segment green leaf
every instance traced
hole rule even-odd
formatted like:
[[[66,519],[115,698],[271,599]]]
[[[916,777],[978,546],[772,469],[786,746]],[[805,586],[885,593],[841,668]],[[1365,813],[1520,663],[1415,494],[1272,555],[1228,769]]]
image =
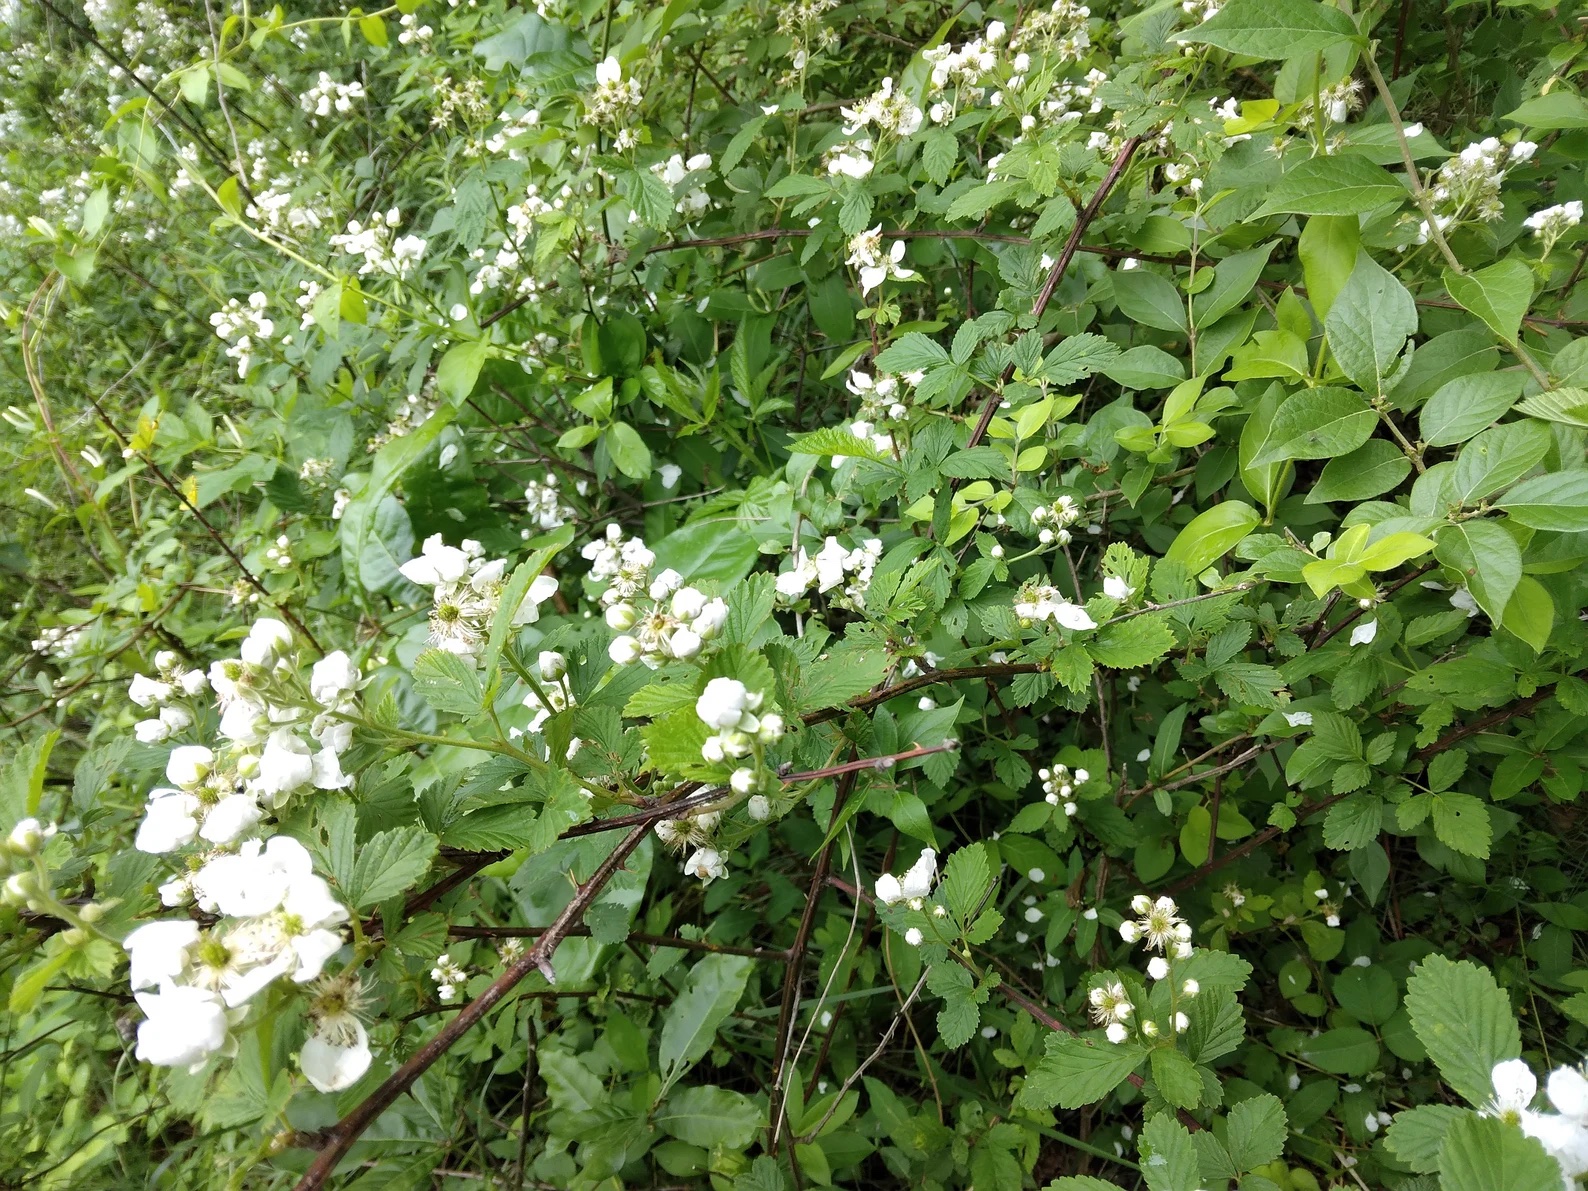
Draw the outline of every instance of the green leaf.
[[[663,1016],[659,1042],[659,1061],[663,1077],[663,1091],[670,1087],[710,1049],[719,1026],[735,1008],[744,991],[753,963],[748,957],[714,953],[705,956],[691,969],[687,982]]]
[[[482,39],[474,45],[474,53],[483,59],[487,71],[498,72],[507,64],[523,67],[533,55],[568,50],[572,39],[567,29],[546,21],[531,9],[519,13],[502,31]]]
[[[1360,39],[1352,20],[1342,11],[1311,0],[1231,0],[1209,20],[1189,31],[1175,36],[1177,41],[1207,44],[1243,56],[1272,59],[1308,57]]]
[[[1329,1030],[1314,1038],[1305,1039],[1298,1053],[1302,1058],[1322,1071],[1343,1075],[1362,1075],[1376,1067],[1380,1054],[1379,1043],[1372,1034],[1358,1027],[1349,1026]]]
[[[35,1006],[46,987],[61,971],[74,956],[72,948],[62,947],[53,954],[46,956],[15,976],[8,996],[8,1011],[13,1014],[27,1013]]]
[[[402,893],[414,885],[429,869],[436,852],[438,841],[434,835],[416,826],[405,826],[381,832],[359,844],[348,886],[343,890],[351,909],[360,910]]]
[[[1383,800],[1376,795],[1365,793],[1356,793],[1330,808],[1324,822],[1324,843],[1331,849],[1350,851],[1366,846],[1376,840],[1383,827]]]
[[[1164,614],[1153,613],[1137,616],[1102,628],[1095,637],[1088,641],[1088,650],[1096,663],[1115,669],[1134,669],[1149,665],[1165,655],[1175,647],[1176,639]]]
[[[1370,439],[1361,446],[1348,454],[1330,459],[1316,482],[1304,499],[1305,505],[1334,501],[1362,501],[1397,488],[1411,472],[1413,464],[1398,446],[1384,439]]]
[[[516,567],[502,590],[481,660],[481,669],[488,679],[494,673],[502,651],[515,628],[514,622],[532,584],[555,555],[573,541],[575,531],[573,525],[565,525],[551,533],[551,543],[537,550],[527,559]]]
[[[1141,1173],[1150,1191],[1199,1191],[1203,1184],[1200,1175],[1197,1152],[1189,1131],[1170,1113],[1160,1113],[1147,1121],[1141,1132],[1139,1147]],[[1176,1050],[1161,1048],[1153,1051],[1155,1075],[1159,1066],[1158,1055],[1172,1055],[1183,1062],[1200,1089],[1200,1077],[1187,1059]]]
[[[1536,653],[1542,653],[1552,634],[1556,617],[1554,602],[1547,588],[1531,575],[1523,574],[1506,606],[1502,621],[1502,627],[1530,645]]]
[[[877,368],[887,372],[902,373],[925,369],[951,361],[949,352],[934,340],[917,330],[906,333],[879,354],[876,359]]]
[[[1288,1123],[1284,1106],[1277,1097],[1265,1093],[1242,1101],[1230,1110],[1227,1120],[1227,1150],[1237,1170],[1249,1171],[1278,1159],[1282,1154],[1288,1133]]]
[[[636,480],[643,480],[651,474],[652,464],[650,451],[636,430],[626,422],[616,420],[608,428],[604,442],[614,464],[625,475]]]
[[[413,664],[412,673],[414,687],[430,706],[437,710],[472,716],[480,711],[483,698],[483,691],[472,661],[441,649],[429,648],[420,653]]]
[[[8,832],[20,819],[38,816],[49,757],[60,734],[60,729],[51,729],[31,737],[11,751],[10,755],[0,767],[0,831]]]
[[[1537,476],[1523,481],[1508,491],[1496,504],[1513,519],[1532,528],[1549,531],[1576,532],[1588,531],[1588,470],[1575,470]]]
[[[1297,459],[1321,459],[1338,457],[1354,451],[1369,439],[1377,422],[1377,416],[1360,395],[1343,388],[1323,387],[1300,391],[1284,402],[1275,414],[1264,447],[1250,463],[1255,466]]]
[[[1308,219],[1298,240],[1297,250],[1302,262],[1308,300],[1320,322],[1326,318],[1336,298],[1352,272],[1360,249],[1360,223],[1356,217],[1319,215]]]
[[[1588,389],[1565,387],[1526,398],[1515,406],[1517,411],[1534,418],[1582,428],[1588,428]]]
[[[1363,252],[1336,299],[1325,322],[1328,344],[1341,368],[1366,394],[1377,395],[1384,391],[1386,382],[1407,338],[1417,331],[1418,319],[1415,302],[1403,284]]]
[[[1588,129],[1588,101],[1568,91],[1558,88],[1549,93],[1528,99],[1505,116],[1506,120],[1540,130]]]
[[[1055,1104],[1070,1110],[1100,1101],[1131,1074],[1146,1056],[1145,1050],[1137,1043],[1129,1041],[1118,1045],[1055,1032],[1047,1036],[1044,1056],[1029,1073],[1016,1101],[1018,1107],[1052,1108]]]
[[[943,998],[944,1003],[936,1018],[940,1041],[950,1049],[957,1049],[974,1037],[979,1021],[979,1002],[985,1000],[988,994],[977,989],[973,976],[959,965],[950,963],[934,966],[929,973],[928,986],[933,993]]]
[[[1250,294],[1257,283],[1275,247],[1275,242],[1228,256],[1217,264],[1212,283],[1192,300],[1198,327],[1207,327],[1238,306]]]
[[[1288,213],[1315,216],[1356,216],[1405,199],[1409,193],[1405,185],[1381,166],[1358,154],[1345,152],[1310,158],[1287,172],[1268,191],[1267,200],[1251,215],[1254,219],[1273,214]]]
[[[1470,1115],[1469,1111],[1453,1105],[1432,1104],[1414,1107],[1396,1115],[1386,1134],[1386,1144],[1399,1160],[1415,1172],[1436,1173],[1439,1169],[1439,1152],[1446,1134],[1456,1121]]]
[[[1255,509],[1241,501],[1227,500],[1198,515],[1180,531],[1165,554],[1165,560],[1180,563],[1193,575],[1199,574],[1232,549],[1260,523],[1261,518]]]
[[[462,406],[472,394],[483,366],[489,354],[489,343],[481,338],[455,344],[443,355],[436,369],[436,387],[456,407]]]
[[[992,872],[986,848],[978,843],[957,850],[949,859],[944,868],[941,886],[945,901],[950,911],[960,920],[967,920],[982,906],[992,880]]]
[[[1479,607],[1497,624],[1502,623],[1506,606],[1515,590],[1522,573],[1521,553],[1515,539],[1493,520],[1472,519],[1444,527],[1437,534],[1435,556],[1440,563],[1461,573]]]
[[[709,1149],[720,1147],[730,1150],[741,1150],[750,1144],[764,1120],[765,1112],[756,1102],[743,1093],[711,1085],[680,1088],[674,1092],[656,1112],[652,1119],[662,1131],[687,1143]]]
[[[1496,1118],[1466,1114],[1453,1122],[1446,1133],[1439,1151],[1440,1191],[1538,1191],[1562,1185],[1561,1168],[1538,1140],[1527,1136],[1513,1123]]]
[[[1429,446],[1449,446],[1461,443],[1493,424],[1513,406],[1520,395],[1524,380],[1522,373],[1497,371],[1456,377],[1439,388],[1419,413],[1420,438]]]
[[[675,203],[672,191],[658,176],[648,169],[628,170],[623,176],[623,193],[634,213],[643,224],[651,228],[664,229],[672,222],[675,211]]]
[[[1443,274],[1446,287],[1452,298],[1485,322],[1504,343],[1515,343],[1522,319],[1532,300],[1534,279],[1531,269],[1520,260],[1508,259],[1472,273],[1457,275],[1447,269]]]
[[[1127,271],[1116,270],[1112,275],[1114,295],[1121,313],[1137,323],[1163,330],[1185,332],[1187,315],[1185,300],[1170,281],[1158,274],[1139,269]]]
[[[1342,1009],[1358,1021],[1372,1026],[1381,1026],[1390,1020],[1399,1008],[1399,1000],[1394,979],[1386,968],[1377,966],[1361,967],[1353,965],[1341,972],[1335,979],[1332,992]]]
[[[885,457],[866,439],[859,438],[846,429],[830,427],[797,436],[789,444],[788,448],[791,453],[827,456],[857,457],[880,461]]]
[[[1517,481],[1545,459],[1554,440],[1547,427],[1533,420],[1497,426],[1483,432],[1466,444],[1457,459],[1452,481],[1454,492],[1463,505],[1470,506]]]
[[[1191,1059],[1175,1047],[1159,1046],[1150,1051],[1150,1069],[1159,1092],[1169,1104],[1182,1108],[1193,1108],[1200,1102],[1203,1089],[1202,1079]]]
[[[1492,973],[1469,960],[1453,961],[1436,954],[1425,959],[1408,980],[1405,1002],[1413,1030],[1436,1065],[1444,1082],[1476,1108],[1487,1104],[1493,1096],[1491,1073],[1497,1063],[1520,1056],[1522,1044],[1510,998],[1499,988]]]

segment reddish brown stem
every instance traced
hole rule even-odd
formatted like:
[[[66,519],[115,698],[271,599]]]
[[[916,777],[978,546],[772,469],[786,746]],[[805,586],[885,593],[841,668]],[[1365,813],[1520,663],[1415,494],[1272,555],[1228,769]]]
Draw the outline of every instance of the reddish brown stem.
[[[534,944],[481,994],[451,1019],[405,1063],[328,1132],[325,1143],[297,1185],[297,1191],[314,1191],[321,1188],[362,1133],[453,1045],[530,973],[539,969],[551,984],[555,982],[550,960],[561,940],[573,930],[586,910],[651,829],[650,821],[633,829],[579,887],[570,902]]]

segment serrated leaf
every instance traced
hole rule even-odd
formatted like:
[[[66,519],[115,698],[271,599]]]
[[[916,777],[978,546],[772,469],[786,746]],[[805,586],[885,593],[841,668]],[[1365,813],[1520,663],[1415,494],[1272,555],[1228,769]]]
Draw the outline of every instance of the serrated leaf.
[[[1251,218],[1283,213],[1317,216],[1356,216],[1407,199],[1409,191],[1395,176],[1360,154],[1345,152],[1310,158],[1291,169],[1268,191],[1268,197]]]
[[[1309,0],[1234,0],[1222,6],[1213,17],[1194,29],[1176,36],[1177,41],[1207,44],[1244,56],[1273,59],[1307,57],[1358,39],[1356,28],[1349,17],[1340,10]]]
[[[1423,961],[1407,982],[1405,1004],[1415,1033],[1447,1084],[1476,1108],[1487,1104],[1493,1097],[1491,1070],[1500,1062],[1521,1055],[1520,1035],[1511,1003],[1490,972],[1469,960],[1454,961],[1434,954]]]
[[[443,650],[431,648],[420,653],[413,663],[412,674],[414,687],[425,701],[436,710],[472,716],[480,711],[483,698],[481,683],[472,661]]]
[[[1055,1032],[1047,1037],[1044,1057],[1029,1071],[1016,1101],[1018,1107],[1050,1108],[1056,1105],[1069,1109],[1076,1109],[1102,1100],[1140,1065],[1146,1054],[1140,1044],[1129,1041],[1118,1045]]]
[[[437,849],[438,841],[434,835],[416,826],[406,826],[381,832],[358,845],[350,881],[343,891],[351,909],[359,910],[406,891],[428,871]]]

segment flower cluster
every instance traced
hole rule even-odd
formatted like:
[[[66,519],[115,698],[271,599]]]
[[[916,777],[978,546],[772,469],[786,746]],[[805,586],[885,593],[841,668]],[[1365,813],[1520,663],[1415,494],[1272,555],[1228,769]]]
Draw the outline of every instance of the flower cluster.
[[[884,78],[879,90],[859,103],[854,108],[842,107],[840,113],[846,122],[843,131],[845,136],[853,136],[869,125],[875,125],[879,131],[904,139],[914,135],[924,123],[922,111],[904,94],[895,92],[892,76]]]
[[[504,559],[486,561],[480,542],[466,538],[459,547],[448,546],[439,533],[424,540],[421,555],[401,565],[399,570],[410,582],[432,589],[433,607],[430,616],[430,644],[449,653],[474,658],[487,637],[502,597],[507,563]],[[515,626],[536,622],[539,605],[557,593],[557,581],[549,575],[539,575],[531,583],[518,607],[512,612],[510,623]]]
[[[61,660],[71,658],[81,646],[87,636],[87,625],[58,625],[39,628],[39,636],[31,641],[30,646],[34,652]]]
[[[254,190],[252,202],[246,208],[247,217],[264,230],[279,236],[290,237],[319,229],[329,216],[329,211],[323,206],[300,201],[292,192],[292,179],[284,177],[274,179],[268,187]]]
[[[149,744],[162,743],[174,733],[186,729],[193,723],[194,717],[191,710],[179,701],[198,696],[209,687],[204,671],[182,667],[176,654],[171,651],[159,651],[154,658],[158,677],[135,675],[129,684],[128,697],[136,706],[155,712],[151,718],[141,720],[133,727],[138,742]]]
[[[632,131],[625,126],[633,111],[640,103],[643,97],[638,80],[632,77],[624,79],[621,65],[615,56],[609,55],[596,67],[596,87],[587,99],[585,119],[588,123],[619,129],[619,149],[628,148],[634,143]]]
[[[430,973],[431,979],[436,983],[438,998],[444,1003],[449,1003],[454,1000],[460,988],[466,983],[468,977],[466,969],[454,960],[446,953],[442,953],[437,959]]]
[[[1038,774],[1046,802],[1054,806],[1062,806],[1065,816],[1073,816],[1077,810],[1077,805],[1073,799],[1074,787],[1084,783],[1091,777],[1086,769],[1077,769],[1072,772],[1066,765],[1056,762],[1049,768],[1039,769]]]
[[[345,84],[337,81],[326,72],[320,71],[316,82],[300,94],[300,106],[311,118],[311,122],[316,122],[318,117],[326,117],[333,113],[344,114],[353,110],[355,101],[364,99],[366,94],[363,84],[356,80]]]
[[[727,618],[727,606],[721,598],[709,598],[696,587],[684,585],[680,573],[668,568],[648,586],[649,607],[637,606],[636,602],[622,601],[608,605],[604,614],[608,625],[621,633],[609,645],[609,656],[618,666],[640,661],[653,670],[669,659],[690,660],[700,655],[704,647],[719,634]]]
[[[853,369],[846,380],[846,388],[852,394],[861,398],[862,403],[857,413],[857,423],[873,424],[879,421],[900,422],[908,416],[909,408],[902,400],[901,380],[918,384],[924,373],[907,374],[903,378],[881,373],[874,377],[858,369]],[[891,449],[891,437],[888,446],[879,450]],[[852,428],[851,432],[859,436],[860,432]]]
[[[685,160],[682,154],[673,154],[667,161],[654,163],[649,169],[673,192],[693,174],[709,170],[712,164],[712,156],[707,153],[698,153]],[[697,215],[711,206],[711,199],[705,190],[697,186],[692,186],[676,200],[675,211],[687,217]],[[637,215],[631,214],[631,218],[637,219]]]
[[[588,543],[581,549],[581,556],[591,562],[590,579],[608,583],[600,598],[601,605],[606,608],[635,599],[651,585],[649,571],[656,557],[639,537],[626,538],[620,526],[611,522],[606,528],[603,536]]]
[[[836,603],[859,610],[864,608],[866,592],[883,550],[882,540],[874,538],[865,539],[860,546],[851,549],[842,545],[836,537],[828,536],[820,551],[812,557],[802,545],[794,554],[792,568],[776,577],[776,592],[786,602],[793,602],[805,596],[813,585],[822,595],[843,585]]]
[[[1480,141],[1469,144],[1457,155],[1445,161],[1438,170],[1429,189],[1429,197],[1439,208],[1433,219],[1441,231],[1462,219],[1475,219],[1488,222],[1500,219],[1504,213],[1499,191],[1509,169],[1531,160],[1537,145],[1524,139],[1508,145],[1493,136]],[[1421,220],[1414,243],[1425,243],[1430,235],[1428,220]]]
[[[1035,11],[1022,21],[1010,41],[1010,48],[1013,53],[1046,51],[1052,53],[1062,62],[1079,62],[1090,46],[1089,21],[1091,14],[1088,6],[1069,0],[1054,0],[1048,9]]]
[[[1546,208],[1532,214],[1524,220],[1524,226],[1533,232],[1535,236],[1543,242],[1543,255],[1547,256],[1557,241],[1568,231],[1582,222],[1585,204],[1579,200],[1573,200]]]
[[[318,979],[326,963],[344,945],[340,928],[350,914],[313,870],[309,851],[292,837],[277,835],[267,841],[249,840],[235,852],[213,856],[193,873],[189,881],[201,910],[221,917],[207,929],[189,918],[152,921],[135,928],[123,942],[131,962],[131,984],[146,1018],[138,1028],[137,1058],[155,1065],[199,1068],[210,1056],[231,1046],[230,1031],[245,1016],[247,1003],[281,976],[301,985]],[[299,1055],[305,1073],[321,1091],[335,1091],[353,1083],[369,1065],[368,1039],[361,1029],[328,1037],[316,1030],[320,1045]]]
[[[208,319],[217,336],[229,344],[225,354],[237,361],[239,378],[245,378],[251,366],[256,339],[268,341],[275,335],[274,321],[264,314],[269,301],[263,292],[255,292],[248,297],[246,307],[236,299],[230,299],[222,309],[211,314]]]
[[[1037,506],[1031,510],[1030,518],[1037,531],[1037,537],[1040,544],[1066,546],[1073,540],[1069,529],[1081,518],[1081,508],[1069,495],[1059,495],[1051,506]]]
[[[530,481],[525,490],[528,520],[542,531],[555,530],[576,516],[576,511],[563,501],[559,488],[559,478],[554,474],[548,474],[544,482]]]
[[[1556,1113],[1534,1111],[1531,1106],[1539,1090],[1536,1076],[1522,1059],[1510,1059],[1496,1064],[1490,1073],[1495,1095],[1481,1113],[1519,1126],[1523,1133],[1539,1142],[1560,1167],[1563,1191],[1577,1191],[1579,1177],[1588,1173],[1588,1078],[1580,1068],[1563,1066],[1553,1071],[1547,1080],[1546,1094]]]
[[[881,242],[881,224],[851,238],[849,244],[849,254],[846,263],[858,269],[863,296],[889,279],[902,281],[916,278],[916,272],[900,265],[907,247],[902,239],[895,239],[890,249],[884,254]]]
[[[505,112],[500,116],[500,128],[485,141],[485,149],[494,154],[506,153],[513,160],[523,160],[525,155],[519,150],[512,147],[514,142],[530,134],[539,127],[541,114],[539,110],[532,107],[510,118]]]
[[[829,175],[847,177],[858,180],[869,176],[875,165],[872,155],[874,146],[870,138],[863,137],[853,141],[839,143],[828,150],[823,159],[823,166]]]
[[[1191,926],[1178,916],[1178,907],[1172,898],[1161,896],[1155,900],[1144,894],[1138,894],[1132,899],[1131,908],[1138,918],[1124,921],[1119,928],[1120,937],[1131,945],[1141,939],[1148,949],[1167,952],[1177,959],[1191,955]]]
[[[1022,584],[1012,608],[1024,627],[1037,622],[1048,621],[1071,631],[1083,631],[1097,629],[1097,625],[1083,606],[1069,602],[1054,585],[1033,581]]]
[[[335,234],[330,237],[330,246],[349,255],[364,257],[358,271],[361,276],[378,273],[404,278],[423,258],[428,243],[422,238],[411,234],[394,238],[394,229],[400,226],[402,219],[400,211],[395,206],[366,226],[357,220],[350,220],[344,233]]]
[[[267,809],[278,810],[297,792],[306,788],[343,789],[353,781],[341,769],[340,756],[351,743],[350,712],[354,710],[361,673],[345,652],[337,651],[316,662],[304,684],[289,629],[279,621],[267,618],[256,621],[236,658],[213,662],[207,677],[220,705],[220,751],[199,743],[178,745],[167,759],[166,777],[170,785],[153,789],[134,843],[139,850],[156,854],[170,853],[200,840],[215,846],[232,845],[261,821]],[[176,684],[168,683],[169,666],[158,679],[135,677],[131,697],[153,706],[175,696]],[[194,893],[190,880],[181,877],[160,889],[166,905],[182,904]],[[169,736],[186,711],[167,720],[164,707],[158,722]],[[197,683],[186,673],[177,680],[184,692],[198,693]]]

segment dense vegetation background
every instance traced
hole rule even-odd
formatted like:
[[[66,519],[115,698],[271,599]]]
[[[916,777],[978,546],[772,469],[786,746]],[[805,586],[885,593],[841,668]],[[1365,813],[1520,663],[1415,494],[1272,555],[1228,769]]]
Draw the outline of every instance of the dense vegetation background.
[[[0,0],[0,425],[4,663],[0,683],[0,1186],[952,1188],[1539,1191],[1588,1174],[1585,750],[1588,531],[1585,30],[1576,5],[1262,0],[943,5],[916,0],[451,0],[366,10],[138,0]]]

